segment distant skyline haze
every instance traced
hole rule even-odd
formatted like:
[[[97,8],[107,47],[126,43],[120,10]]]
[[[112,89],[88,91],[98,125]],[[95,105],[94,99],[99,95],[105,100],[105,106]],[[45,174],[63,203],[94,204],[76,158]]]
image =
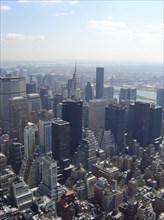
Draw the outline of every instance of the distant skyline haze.
[[[163,42],[164,34],[164,0],[150,1],[90,1],[44,0],[0,0],[0,6],[1,28],[1,61],[24,60],[42,60],[65,59],[89,59],[119,61],[130,61],[163,62],[164,54],[164,46]]]

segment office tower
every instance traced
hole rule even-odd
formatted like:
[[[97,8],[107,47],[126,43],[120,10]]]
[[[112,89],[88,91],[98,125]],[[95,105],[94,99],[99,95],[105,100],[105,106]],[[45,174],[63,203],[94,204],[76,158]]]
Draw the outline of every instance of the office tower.
[[[94,133],[96,137],[97,139],[98,137],[99,129],[103,129],[104,128],[105,112],[105,108],[107,105],[107,100],[105,99],[93,99],[95,100],[90,100],[89,103],[89,129],[93,131],[94,131]]]
[[[96,99],[101,99],[103,97],[104,83],[104,68],[102,67],[97,67],[96,70]]]
[[[60,102],[61,104],[63,100],[63,96],[60,94],[56,94],[53,99],[53,107],[54,117],[57,118],[57,106]]]
[[[149,103],[139,102],[135,102],[134,109],[134,114],[133,135],[133,139],[135,139],[140,142],[142,148],[143,147],[147,147],[149,143],[149,127],[150,117],[149,119],[150,111],[150,105]]]
[[[160,140],[162,139],[161,135],[162,119],[162,107],[153,105],[151,105],[150,108],[150,114],[149,118],[150,116],[149,123],[150,123],[149,126],[149,143],[154,143],[155,140],[160,139]]]
[[[26,86],[26,92],[27,94],[36,93],[36,84],[34,83],[27,83]]]
[[[122,148],[124,144],[125,125],[125,108],[121,107],[121,106],[109,104],[108,107],[105,108],[105,130],[111,130],[112,134],[113,134],[115,139],[115,143],[117,144],[117,153],[119,154],[122,149]]]
[[[109,185],[107,179],[103,177],[99,177],[97,180],[96,184],[95,185],[94,192],[94,196],[96,200],[97,200],[100,205],[102,201],[102,199],[104,189],[108,187],[108,191],[109,189]]]
[[[51,110],[51,99],[50,95],[44,95],[42,102],[42,108],[47,110]]]
[[[114,87],[110,86],[106,87],[104,87],[104,95],[102,95],[110,100],[113,99],[114,93]]]
[[[41,154],[48,153],[52,151],[52,122],[48,120],[43,120],[39,119],[39,138],[40,152]]]
[[[12,166],[12,168],[16,175],[18,175],[21,167],[24,155],[24,145],[20,144],[22,143],[17,142],[13,142],[9,150],[10,151],[10,155],[9,159]]]
[[[43,195],[47,195],[49,198],[53,199],[56,199],[57,197],[57,162],[49,157],[47,156],[46,156],[42,158],[42,181],[40,185],[39,186],[39,193],[40,191]]]
[[[111,158],[114,154],[116,149],[114,136],[111,131],[112,130],[103,130],[102,138],[100,144],[101,149],[103,149],[105,151],[106,155],[106,156]]]
[[[97,162],[96,151],[96,150],[98,147],[98,143],[95,137],[93,132],[89,130],[87,130],[86,133],[86,137],[82,139],[81,144],[78,146],[77,151],[78,158],[78,162],[82,164],[84,168],[87,172],[91,171],[92,165],[93,164]]]
[[[37,142],[38,142],[38,130],[37,125],[34,124],[30,122],[28,122],[28,124],[24,129],[24,141],[25,151],[25,155],[27,158],[32,156],[32,158],[35,151]]]
[[[75,67],[72,79],[69,79],[67,84],[68,94],[68,98],[73,99],[81,99],[81,91],[79,83],[79,78],[77,73],[76,64],[75,62]]]
[[[93,98],[93,92],[92,87],[90,82],[88,82],[85,88],[85,99],[88,103],[90,99],[91,101]]]
[[[30,115],[32,111],[37,111],[41,109],[42,108],[41,105],[41,100],[39,94],[35,93],[31,93],[33,94],[29,94],[27,95],[28,109],[28,114]]]
[[[14,181],[12,182],[11,191],[12,201],[13,199],[14,203],[19,210],[22,210],[30,208],[32,205],[32,193],[28,186],[20,177],[16,177]]]
[[[2,127],[3,134],[9,132],[10,125],[9,124],[9,110],[8,105],[9,99],[10,99],[17,96],[21,96],[25,97],[26,95],[26,84],[25,77],[0,77],[0,127]]]
[[[52,155],[55,160],[63,160],[67,158],[70,158],[70,123],[65,121],[61,119],[54,119],[52,122]]]
[[[42,108],[43,108],[44,102],[44,96],[47,95],[48,95],[48,89],[43,87],[44,88],[40,88],[40,94],[39,92],[40,95]]]
[[[163,107],[164,107],[164,88],[158,88],[157,91],[156,96],[156,100],[157,104]]]
[[[84,128],[88,128],[89,120],[89,103],[85,101],[83,103],[83,126]]]
[[[63,101],[62,106],[62,119],[70,123],[70,152],[72,157],[75,152],[76,150],[78,145],[79,145],[82,138],[82,114],[83,102],[81,101],[69,100],[67,101]]]
[[[28,100],[24,97],[18,96],[20,97],[16,97],[9,99],[9,110],[10,128],[10,134],[11,138],[16,138],[19,142],[23,143],[23,136],[24,128],[27,124],[28,118],[27,101]]]

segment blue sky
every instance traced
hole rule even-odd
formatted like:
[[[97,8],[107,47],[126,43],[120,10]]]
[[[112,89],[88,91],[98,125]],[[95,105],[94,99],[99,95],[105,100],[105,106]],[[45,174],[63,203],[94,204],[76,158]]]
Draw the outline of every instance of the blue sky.
[[[85,0],[81,1],[53,0],[49,1],[43,0],[42,1],[36,0],[1,0],[0,12],[1,20],[1,60],[42,60],[65,59],[94,59],[118,61],[152,61],[159,62],[163,61],[163,37],[164,0],[142,1],[124,1],[112,1],[108,0],[104,1]]]

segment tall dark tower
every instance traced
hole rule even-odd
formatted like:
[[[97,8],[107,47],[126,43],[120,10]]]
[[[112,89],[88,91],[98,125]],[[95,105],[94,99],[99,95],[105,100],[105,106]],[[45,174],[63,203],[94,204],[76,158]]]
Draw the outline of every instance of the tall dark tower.
[[[111,105],[107,105],[109,106],[105,108],[105,130],[111,130],[114,136],[116,144],[118,145],[118,148],[117,153],[119,153],[121,149],[124,144],[125,126],[125,108],[122,107],[117,105],[109,104]]]
[[[62,119],[70,123],[70,149],[71,157],[75,152],[76,150],[78,145],[79,145],[82,138],[82,114],[83,102],[81,101],[69,100],[67,101],[63,101],[62,104]]]
[[[70,158],[70,123],[60,119],[54,119],[52,123],[52,154],[54,159],[57,160],[61,160],[65,159]]]
[[[148,146],[149,142],[149,121],[150,109],[150,105],[149,103],[139,102],[135,102],[134,111],[134,124],[133,129],[134,127],[133,134],[133,139],[135,139],[140,142],[141,146],[145,148],[146,147]]]
[[[93,99],[93,91],[91,85],[91,84],[92,83],[88,82],[85,88],[85,99],[88,103],[88,101]]]
[[[150,107],[150,118],[149,133],[149,143],[153,143],[155,139],[159,139],[160,138],[161,140],[161,135],[162,119],[162,107],[156,106],[155,105]]]
[[[158,106],[159,105],[163,107],[164,107],[164,88],[158,88],[157,91],[156,98]]]
[[[104,83],[104,68],[102,67],[97,67],[96,70],[96,99],[101,99],[103,97]]]

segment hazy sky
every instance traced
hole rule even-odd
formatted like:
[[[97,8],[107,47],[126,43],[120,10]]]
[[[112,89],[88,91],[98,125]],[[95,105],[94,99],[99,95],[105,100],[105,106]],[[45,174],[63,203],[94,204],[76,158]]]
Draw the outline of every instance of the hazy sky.
[[[164,0],[128,1],[123,0],[119,1],[85,0],[78,1],[56,0],[44,0],[41,1],[37,0],[1,0],[0,12],[1,20],[1,60],[29,60],[70,59],[95,59],[116,60],[149,61],[162,61],[164,56],[163,47],[164,27],[163,23],[164,15]]]

